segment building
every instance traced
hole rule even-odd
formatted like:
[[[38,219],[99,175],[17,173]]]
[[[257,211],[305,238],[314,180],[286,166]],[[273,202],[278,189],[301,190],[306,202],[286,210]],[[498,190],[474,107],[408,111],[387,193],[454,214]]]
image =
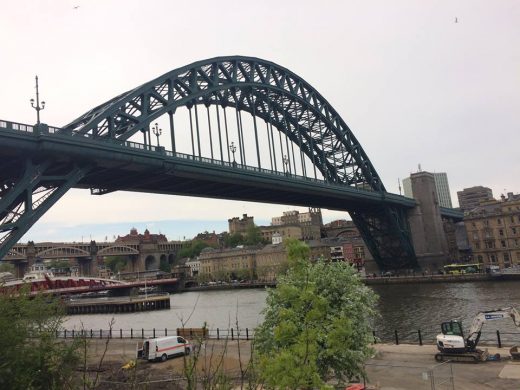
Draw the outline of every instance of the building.
[[[490,200],[481,204],[465,214],[464,221],[468,236],[469,243],[472,251],[473,261],[482,263],[486,266],[495,265],[501,268],[508,268],[514,265],[520,264],[520,194],[509,193],[498,200]]]
[[[255,264],[257,248],[241,247],[225,249],[204,248],[198,258],[199,263],[200,261],[199,275],[209,281],[215,281],[231,279],[254,279],[256,264]]]
[[[458,191],[457,194],[459,206],[462,210],[466,212],[478,207],[481,203],[493,200],[493,194],[491,189],[486,187],[480,186],[473,186],[475,187],[466,188],[461,191]]]
[[[200,272],[200,268],[201,264],[199,260],[196,260],[190,259],[185,262],[185,266],[189,267],[190,271],[190,276],[192,277],[196,277]]]
[[[288,238],[293,238],[298,240],[302,240],[304,239],[302,226],[298,225],[280,225],[278,226],[260,226],[260,231],[263,238],[265,242],[271,242],[273,243],[282,241]]]
[[[193,238],[193,240],[205,242],[204,243],[211,246],[216,247],[220,246],[221,241],[221,237],[213,231],[214,232],[209,232],[205,231],[205,232],[197,234],[198,235]]]
[[[285,273],[288,267],[287,254],[285,246],[281,243],[276,245],[267,245],[256,252],[256,273],[258,280],[268,282],[275,281],[279,275]]]
[[[230,234],[240,233],[241,234],[245,234],[250,226],[254,226],[254,217],[250,217],[246,214],[243,214],[242,218],[241,219],[238,217],[234,217],[230,219],[228,219],[228,229]]]
[[[452,204],[450,191],[448,181],[447,174],[443,172],[438,173],[432,173],[434,179],[437,196],[439,204],[442,207],[453,208]],[[412,186],[411,177],[406,177],[408,178],[403,179],[403,184],[404,196],[411,198],[414,198]]]
[[[315,240],[321,238],[321,228],[323,224],[321,209],[315,208],[309,208],[309,211],[305,213],[301,213],[297,210],[285,211],[282,216],[274,217],[272,219],[271,226],[275,227],[288,226],[299,226],[301,229],[301,234],[303,236],[299,239],[308,240]]]

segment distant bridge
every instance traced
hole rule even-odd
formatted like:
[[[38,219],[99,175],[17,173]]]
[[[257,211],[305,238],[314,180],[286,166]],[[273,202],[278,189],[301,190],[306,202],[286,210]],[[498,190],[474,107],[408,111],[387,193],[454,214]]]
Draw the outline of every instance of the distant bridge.
[[[176,69],[93,108],[64,127],[51,127],[41,123],[33,126],[0,120],[0,140],[3,146],[0,151],[0,258],[8,254],[11,248],[43,214],[71,188],[89,188],[92,194],[100,195],[119,190],[182,195],[297,205],[348,211],[363,237],[375,261],[382,268],[412,268],[418,266],[408,221],[408,212],[417,206],[414,200],[387,192],[378,174],[357,139],[341,117],[323,96],[302,78],[277,64],[256,58],[232,56],[209,59]],[[142,137],[142,143],[136,142],[136,136]],[[152,135],[156,137],[156,146],[152,141]]]
[[[150,243],[128,242],[105,242],[99,243],[92,241],[88,243],[38,243],[16,244],[9,250],[2,260],[11,262],[16,265],[26,266],[40,260],[57,259],[76,259],[82,276],[95,274],[95,267],[98,259],[108,256],[124,256],[130,260],[129,270],[133,272],[151,270],[159,268],[160,261],[166,261],[170,264],[174,262],[178,250],[182,247],[182,242],[176,241]],[[17,273],[18,278],[23,276],[23,270],[19,269]]]

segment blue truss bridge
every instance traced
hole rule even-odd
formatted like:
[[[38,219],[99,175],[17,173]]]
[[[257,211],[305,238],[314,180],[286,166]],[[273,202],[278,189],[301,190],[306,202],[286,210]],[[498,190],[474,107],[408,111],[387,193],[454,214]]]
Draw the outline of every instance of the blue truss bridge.
[[[406,213],[417,205],[415,200],[387,192],[373,165],[350,129],[326,99],[301,77],[274,63],[256,58],[233,56],[208,59],[176,69],[93,108],[67,125],[54,127],[39,122],[34,126],[0,119],[0,258],[6,256],[11,248],[45,212],[71,188],[89,189],[93,195],[101,195],[118,190],[250,201],[324,208],[349,212],[377,263],[382,268],[415,268],[417,264]],[[442,210],[448,216],[451,210]]]

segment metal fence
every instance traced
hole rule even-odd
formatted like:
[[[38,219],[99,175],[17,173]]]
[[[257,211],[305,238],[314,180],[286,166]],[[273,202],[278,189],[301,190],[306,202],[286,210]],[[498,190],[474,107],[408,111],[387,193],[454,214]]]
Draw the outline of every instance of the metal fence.
[[[179,327],[175,329],[159,328],[146,329],[142,328],[130,329],[73,329],[71,330],[63,329],[56,332],[56,337],[61,338],[81,338],[104,339],[108,338],[129,339],[143,339],[177,335]],[[214,329],[206,329],[206,338],[221,340],[250,340],[254,339],[254,329],[244,328],[233,328],[225,329],[218,328]],[[183,328],[182,333],[187,337],[196,338],[202,328]]]
[[[374,344],[381,343],[392,343],[397,345],[402,344],[415,344],[419,345],[428,344],[435,344],[436,340],[436,336],[440,333],[439,327],[432,327],[430,328],[411,330],[406,330],[380,331],[373,331],[372,334]],[[516,344],[520,344],[520,332],[509,332],[497,330],[488,330],[481,333],[480,343],[486,345],[495,345],[500,348],[504,345],[511,346]]]
[[[177,334],[177,329],[157,328],[148,329],[140,328],[133,328],[129,329],[63,329],[57,332],[56,336],[60,338],[73,338],[77,337],[96,338],[120,338],[141,339],[168,336]],[[405,331],[401,330],[395,330],[392,332],[383,332],[373,331],[372,334],[374,344],[380,343],[393,344],[397,345],[402,344],[414,344],[419,345],[430,344],[435,344],[439,330],[432,328],[428,329],[409,330]],[[512,346],[516,344],[520,344],[520,332],[505,332],[497,330],[495,331],[486,331],[481,333],[480,343],[484,345],[495,346],[502,349],[502,346]],[[212,339],[249,340],[254,339],[255,332],[254,328],[217,328],[213,329],[205,329],[208,338]],[[190,328],[184,328],[183,333],[188,337],[197,338],[197,330]]]

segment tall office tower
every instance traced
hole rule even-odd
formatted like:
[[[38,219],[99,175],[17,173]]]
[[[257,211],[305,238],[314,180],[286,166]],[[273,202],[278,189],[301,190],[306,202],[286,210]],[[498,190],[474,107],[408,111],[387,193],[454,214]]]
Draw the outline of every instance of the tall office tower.
[[[435,185],[437,193],[439,204],[442,207],[453,208],[452,204],[448,181],[446,173],[433,173]],[[412,188],[410,176],[402,180],[403,186],[404,196],[414,198]]]
[[[493,194],[491,189],[486,187],[480,186],[473,186],[475,187],[466,188],[462,191],[458,191],[457,194],[460,208],[464,211],[470,211],[476,207],[482,202],[493,200]]]

